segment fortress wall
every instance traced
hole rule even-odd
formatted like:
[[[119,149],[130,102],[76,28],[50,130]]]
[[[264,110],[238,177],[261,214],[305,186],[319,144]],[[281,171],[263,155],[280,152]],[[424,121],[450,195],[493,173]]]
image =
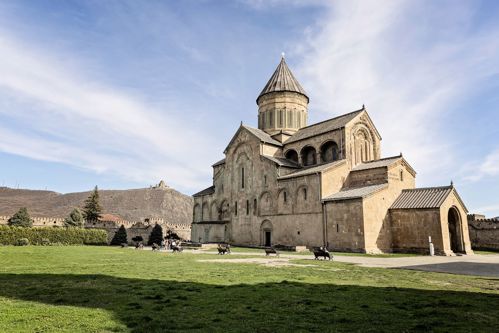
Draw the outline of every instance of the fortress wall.
[[[469,233],[471,244],[473,249],[492,250],[499,250],[499,220],[493,219],[482,219],[480,220],[469,220],[468,223],[469,229]]]
[[[125,220],[111,221],[85,221],[84,227],[91,229],[104,229],[108,234],[108,242],[110,242],[121,225],[124,225],[127,230],[128,239],[129,243],[132,243],[131,239],[136,236],[142,236],[146,243],[153,228],[156,223],[162,225],[164,236],[170,230],[176,233],[181,238],[185,240],[190,240],[191,230],[191,225],[189,224],[165,222],[163,218],[152,218],[145,222],[137,222]],[[32,217],[34,227],[64,227],[64,218],[56,217]],[[7,225],[11,216],[0,216],[0,225]]]

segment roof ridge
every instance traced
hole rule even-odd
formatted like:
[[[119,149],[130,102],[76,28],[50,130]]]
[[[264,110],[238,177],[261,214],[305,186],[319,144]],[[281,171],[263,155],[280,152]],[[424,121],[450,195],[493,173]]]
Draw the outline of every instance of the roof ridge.
[[[440,189],[451,189],[454,187],[451,185],[446,185],[444,186],[440,186],[428,187],[424,187],[409,189],[404,189],[401,191],[416,191],[423,190]]]
[[[300,128],[299,131],[304,129],[312,127],[317,125],[322,124],[329,121],[336,120],[336,119],[350,115],[354,113],[360,112],[366,110],[364,109],[360,109],[358,110],[352,111],[335,117],[328,119],[303,127]]]
[[[382,158],[375,160],[368,161],[366,162],[362,162],[362,164],[366,164],[380,161],[392,159],[398,158],[402,158],[404,156],[400,155],[396,155],[394,156]]]

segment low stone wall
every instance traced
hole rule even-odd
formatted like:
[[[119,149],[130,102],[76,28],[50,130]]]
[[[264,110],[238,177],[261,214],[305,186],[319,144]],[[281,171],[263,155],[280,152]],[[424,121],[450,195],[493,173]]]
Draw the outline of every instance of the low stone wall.
[[[170,223],[160,218],[152,218],[150,219],[146,219],[145,222],[134,222],[126,220],[108,221],[85,221],[84,228],[91,229],[100,229],[105,230],[108,234],[108,242],[110,242],[121,225],[124,225],[127,231],[128,240],[130,244],[133,242],[130,240],[136,236],[142,236],[146,243],[155,224],[159,224],[162,226],[164,235],[166,235],[167,231],[169,230],[175,233],[184,240],[190,240],[191,236],[191,224]],[[56,217],[32,217],[34,227],[64,227],[64,218]],[[0,216],[0,225],[7,225],[10,216]]]
[[[484,219],[482,220],[474,220],[468,221],[470,237],[473,249],[492,250],[499,250],[499,220],[495,219]]]

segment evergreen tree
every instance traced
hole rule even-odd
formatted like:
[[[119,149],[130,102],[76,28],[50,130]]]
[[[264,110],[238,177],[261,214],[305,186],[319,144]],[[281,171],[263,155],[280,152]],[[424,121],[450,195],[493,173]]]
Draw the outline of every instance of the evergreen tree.
[[[151,244],[155,243],[158,245],[160,245],[163,239],[163,233],[161,225],[157,224],[153,227],[153,228],[149,237],[148,244],[149,245],[153,245]]]
[[[69,216],[64,220],[64,223],[66,227],[82,227],[84,226],[84,222],[83,215],[80,209],[76,208],[74,209],[73,209]]]
[[[12,226],[27,227],[31,227],[33,223],[33,221],[30,216],[28,212],[26,207],[23,207],[11,217],[8,221],[8,225]]]
[[[100,215],[102,212],[102,207],[100,206],[99,199],[98,187],[96,185],[94,189],[94,190],[90,196],[86,199],[84,209],[84,216],[87,221],[96,220],[100,219]]]
[[[125,225],[121,225],[117,232],[115,234],[110,244],[112,245],[116,245],[127,244],[127,232],[124,226]]]

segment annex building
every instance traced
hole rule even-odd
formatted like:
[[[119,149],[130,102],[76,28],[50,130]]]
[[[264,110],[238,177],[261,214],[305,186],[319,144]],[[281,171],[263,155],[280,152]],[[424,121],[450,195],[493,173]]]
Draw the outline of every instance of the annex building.
[[[213,185],[195,194],[191,240],[202,242],[228,242],[232,244],[259,246],[285,245],[290,246],[326,246],[331,250],[353,251],[370,253],[406,251],[428,252],[430,235],[437,254],[472,253],[467,224],[467,210],[453,185],[428,188],[415,188],[416,173],[403,156],[381,157],[381,137],[365,108],[308,126],[308,108],[309,98],[282,58],[277,68],[257,98],[258,112],[258,128],[241,125],[224,151],[226,158],[213,164]]]

